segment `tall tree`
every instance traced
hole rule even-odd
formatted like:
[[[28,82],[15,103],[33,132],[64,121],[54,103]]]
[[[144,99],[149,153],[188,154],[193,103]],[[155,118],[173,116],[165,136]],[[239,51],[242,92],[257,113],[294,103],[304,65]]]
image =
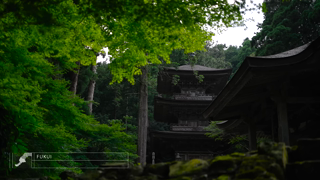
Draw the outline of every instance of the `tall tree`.
[[[80,68],[80,62],[76,62],[77,67],[73,70],[72,70],[69,72],[70,76],[70,80],[71,82],[69,90],[72,92],[73,92],[74,95],[76,95],[77,89],[78,79]]]
[[[274,54],[286,51],[307,43],[317,38],[320,34],[320,0],[316,0],[312,1],[308,0],[295,0],[280,2],[277,0],[268,0],[264,2],[265,11],[264,13],[265,19],[262,24],[258,26],[261,30],[252,39],[251,43],[257,50],[256,55],[262,56]]]
[[[94,93],[96,81],[97,66],[95,65],[91,65],[91,70],[93,74],[93,76],[90,80],[89,86],[88,89],[88,96],[87,98],[89,110],[89,114],[92,114],[92,106],[93,102],[92,102],[94,97]]]
[[[141,166],[145,166],[146,164],[146,155],[147,141],[147,137],[148,117],[148,66],[144,66],[141,70],[142,70],[142,74],[140,80],[140,95],[139,112],[139,116],[138,135],[138,148],[139,162]]]

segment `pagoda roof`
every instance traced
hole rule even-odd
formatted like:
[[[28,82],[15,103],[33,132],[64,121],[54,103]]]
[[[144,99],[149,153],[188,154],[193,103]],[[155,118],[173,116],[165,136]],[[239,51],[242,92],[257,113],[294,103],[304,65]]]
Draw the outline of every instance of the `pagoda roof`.
[[[164,70],[167,73],[171,74],[186,75],[193,75],[193,71],[198,71],[199,74],[202,73],[206,75],[230,75],[232,68],[220,69],[213,68],[199,65],[181,65],[183,66],[173,67],[165,67]]]
[[[207,100],[195,99],[197,98],[196,96],[194,100],[182,100],[170,99],[159,97],[155,97],[155,102],[157,102],[159,104],[171,105],[178,106],[189,106],[187,107],[198,106],[196,107],[202,106],[207,107],[211,102],[211,100]]]
[[[207,108],[202,112],[204,118],[215,121],[237,119],[242,116],[244,111],[248,112],[253,103],[261,103],[262,100],[271,99],[270,88],[278,87],[286,82],[289,82],[288,91],[296,96],[301,96],[308,95],[309,101],[314,101],[313,96],[317,96],[318,89],[312,88],[315,90],[304,90],[311,85],[319,83],[318,77],[320,68],[320,38],[317,38],[316,40],[302,46],[277,54],[268,56],[248,57],[245,59],[234,76],[227,84]],[[293,96],[293,98],[289,97],[286,101],[297,101],[302,100]]]
[[[232,69],[218,69],[197,65],[192,66],[190,65],[184,65],[177,68],[171,67],[167,67],[159,74],[158,78],[158,82],[157,91],[161,94],[171,94],[179,91],[181,83],[187,84],[191,83],[192,85],[196,85],[200,87],[210,88],[209,91],[212,93],[218,93],[223,87],[227,82],[230,75],[231,75]],[[173,75],[179,75],[179,81],[177,85],[172,84]],[[201,83],[194,74],[194,71],[198,71],[198,75],[202,75],[205,77]],[[214,90],[210,87],[214,86]]]
[[[157,137],[168,138],[173,139],[171,138],[178,139],[185,139],[183,138],[192,139],[210,139],[215,140],[205,135],[205,133],[209,133],[207,131],[195,132],[188,132],[182,131],[184,132],[170,131],[153,131],[152,134],[153,137]]]
[[[198,118],[204,119],[201,115],[201,111],[202,111],[210,104],[211,100],[182,100],[168,99],[159,97],[155,97],[154,100],[154,116],[155,120],[159,122],[175,123],[179,122],[176,114],[174,114],[174,110],[181,109],[186,111],[189,113],[196,113],[194,114],[200,117]]]
[[[212,68],[204,66],[198,65],[183,65],[176,68],[172,67],[167,67],[164,69],[170,70],[185,71],[218,71],[222,69],[220,69]]]

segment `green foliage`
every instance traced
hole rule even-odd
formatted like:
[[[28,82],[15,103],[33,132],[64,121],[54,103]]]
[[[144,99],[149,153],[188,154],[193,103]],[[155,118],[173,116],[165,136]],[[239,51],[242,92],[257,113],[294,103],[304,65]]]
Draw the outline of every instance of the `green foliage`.
[[[227,61],[224,48],[226,48],[226,46],[222,44],[218,44],[214,45],[212,43],[208,42],[207,43],[205,47],[205,51],[197,51],[196,54],[195,59],[196,57],[196,64],[204,66],[213,68],[222,69],[231,68],[231,66],[230,62]]]
[[[171,64],[167,65],[173,67],[177,67],[183,65],[189,64],[189,59],[188,54],[186,54],[184,50],[180,49],[175,49],[175,51],[174,49],[170,55],[170,58]],[[164,66],[167,64],[162,65]]]
[[[203,75],[199,75],[198,72],[199,71],[193,71],[194,74],[196,78],[196,80],[197,78],[200,83],[203,82],[204,76]]]
[[[140,67],[150,64],[170,63],[169,56],[174,49],[184,49],[185,53],[193,52],[203,49],[206,41],[210,39],[213,34],[204,30],[207,25],[216,28],[229,27],[242,19],[239,9],[239,4],[229,5],[226,0],[208,1],[161,1],[121,0],[117,1],[83,0],[75,1],[71,0],[25,1],[0,1],[0,113],[1,153],[8,152],[20,153],[29,152],[65,152],[80,151],[129,152],[131,160],[136,158],[136,134],[137,86],[127,86],[138,80],[133,76],[141,74]],[[85,66],[95,65],[96,53],[105,46],[109,47],[109,54],[113,57],[111,64],[98,67],[97,90],[95,94],[95,101],[100,104],[94,109],[94,116],[86,115],[87,102],[82,99],[85,95],[88,81],[93,76]],[[79,66],[75,63],[80,62],[81,68],[78,96],[74,96],[68,89],[69,83],[66,73],[72,71]],[[27,176],[49,175],[54,177],[61,171],[35,170],[31,172],[27,171],[21,172],[14,168],[12,174]],[[149,87],[151,91],[150,96],[156,95],[156,86],[157,67],[151,75]],[[124,78],[129,81],[122,84],[107,86],[110,82],[121,82]],[[65,165],[60,163],[52,161],[50,166],[59,167]],[[1,172],[8,172],[8,166],[1,164]],[[74,158],[67,155],[63,158],[72,160]],[[5,158],[1,156],[0,162],[7,162]],[[124,116],[123,120],[109,120],[118,118]],[[151,109],[153,98],[150,102]],[[164,124],[163,129],[167,128]]]
[[[90,70],[90,66],[81,66],[81,69],[80,67],[78,78],[77,91],[76,93],[81,97],[86,98],[88,91],[88,86],[93,75],[92,71]]]
[[[135,141],[136,139],[136,134],[131,134],[124,132],[128,129],[125,124],[123,124],[121,120],[109,120],[107,124],[101,124],[97,123],[93,124],[88,124],[89,131],[87,130],[81,132],[80,137],[87,138],[89,137],[91,140],[89,145],[88,145],[86,150],[89,152],[128,152],[131,162],[138,156],[135,154],[136,150],[136,145]]]
[[[205,47],[204,51],[196,51],[195,57],[188,57],[188,55],[184,53],[184,50],[174,50],[170,56],[172,58],[170,59],[173,64],[171,66],[175,67],[186,64],[195,65],[195,64],[213,68],[220,69],[232,68],[232,74],[230,78],[233,76],[244,60],[248,56],[255,56],[255,48],[251,47],[250,41],[247,37],[240,47],[235,46],[231,46],[227,47],[223,44],[217,44],[215,45],[209,41],[207,41]],[[197,75],[197,72],[195,72],[195,76],[201,81],[202,77]],[[178,77],[174,77],[173,83],[176,83]]]
[[[230,62],[233,68],[233,72],[234,70],[234,69],[237,65],[239,61],[238,57],[239,51],[240,50],[242,46],[239,47],[235,46],[229,46],[225,51],[225,57],[226,61]]]
[[[121,82],[125,77],[132,85],[135,81],[133,76],[141,74],[139,67],[149,64],[158,64],[162,63],[159,59],[160,56],[164,62],[170,63],[170,55],[173,49],[184,49],[185,53],[188,53],[203,49],[205,41],[210,40],[213,33],[204,30],[208,26],[217,29],[224,27],[229,27],[242,20],[239,8],[240,4],[228,4],[227,0],[209,1],[160,1],[144,3],[137,1],[120,1],[115,4],[108,1],[103,3],[99,1],[92,1],[92,7],[96,20],[105,27],[105,36],[109,49],[109,53],[113,58],[111,61],[110,68],[113,78],[112,82]]]
[[[139,94],[139,84],[132,85],[128,82],[124,81],[121,83],[117,83],[110,85],[109,84],[112,80],[112,75],[108,64],[97,64],[97,74],[98,78],[96,82],[95,90],[94,95],[94,101],[99,103],[99,105],[93,109],[93,113],[97,118],[100,122],[104,122],[110,119],[108,118],[114,119],[118,119],[123,117],[127,115],[132,116],[136,118],[138,117],[138,108],[139,102],[138,104]],[[132,122],[136,124],[137,126],[137,122]],[[139,82],[138,78],[135,79]]]
[[[172,83],[173,85],[177,85],[180,79],[180,76],[178,75],[173,75],[172,78]]]
[[[262,11],[263,13],[267,13],[267,11],[266,2],[263,2],[262,5]]]
[[[247,56],[255,56],[255,51],[257,50],[253,47],[251,47],[250,41],[247,37],[242,44],[243,45],[239,47],[238,53],[236,57],[237,57],[237,60],[232,62],[236,66],[233,66],[232,74],[230,78],[234,77],[233,76],[239,68]]]
[[[209,126],[205,127],[204,130],[209,131],[211,131],[205,134],[205,135],[209,136],[207,137],[215,138],[215,140],[220,140],[224,139],[222,137],[223,130],[222,130],[217,127],[217,123],[221,122],[219,121],[214,121],[210,122]]]
[[[83,65],[95,64],[96,54],[103,46],[104,40],[100,26],[86,12],[87,7],[75,5],[72,0],[66,1],[4,1],[0,3],[0,115],[0,138],[4,140],[1,144],[1,152],[16,153],[20,154],[26,152],[63,152],[86,151],[90,148],[107,152],[118,151],[129,152],[133,160],[136,156],[135,136],[127,134],[121,123],[115,122],[108,124],[101,124],[92,117],[85,115],[81,108],[87,104],[83,99],[73,95],[68,89],[69,82],[62,78],[63,74],[75,68],[78,61]],[[48,175],[53,177],[63,170],[44,170],[20,171],[14,168],[10,174],[22,177]],[[0,174],[9,173],[7,164],[1,164]],[[53,161],[49,165],[55,167],[61,167],[65,164]],[[8,162],[5,156],[1,156],[0,162]],[[63,159],[73,159],[67,154]],[[77,164],[71,160],[69,164]]]
[[[233,146],[234,152],[246,152],[249,150],[249,146],[248,139],[247,135],[240,135],[227,132],[225,132],[217,126],[217,122],[218,123],[222,121],[213,121],[208,125],[210,126],[205,127],[205,131],[210,131],[204,135],[207,135],[209,137],[219,141],[227,140],[228,142],[228,144],[232,144]],[[262,132],[258,132],[256,138],[257,138],[257,142],[258,144],[262,142],[271,142],[271,138],[267,135]]]
[[[297,0],[285,1],[281,2],[276,0],[271,1],[266,1],[263,6],[265,10],[266,9],[264,22],[258,26],[261,30],[252,39],[251,43],[257,50],[255,55],[262,56],[275,54],[289,50],[297,47],[307,43],[317,38],[320,34],[320,30],[319,26],[320,18],[320,1],[318,0],[313,1],[305,0]]]

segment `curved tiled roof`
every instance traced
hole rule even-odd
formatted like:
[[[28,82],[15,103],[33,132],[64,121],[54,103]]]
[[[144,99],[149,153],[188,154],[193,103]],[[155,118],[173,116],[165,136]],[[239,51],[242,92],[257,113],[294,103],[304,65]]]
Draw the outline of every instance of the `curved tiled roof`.
[[[203,117],[207,118],[211,117],[212,119],[219,120],[218,114],[227,106],[228,106],[236,101],[236,97],[240,98],[242,95],[237,96],[238,92],[243,89],[248,92],[252,90],[251,94],[258,93],[258,87],[263,88],[269,83],[276,82],[282,80],[291,73],[292,77],[294,73],[305,71],[311,71],[311,69],[315,70],[320,68],[320,62],[318,61],[320,46],[320,37],[315,40],[311,42],[293,49],[278,54],[266,56],[248,57],[247,56],[240,67],[233,77],[215,99],[207,108],[203,113]],[[231,114],[233,113],[223,112],[226,114]],[[256,86],[252,86],[252,85],[256,83]],[[249,85],[251,82],[251,88]]]
[[[293,56],[298,54],[305,50],[310,44],[311,43],[307,43],[307,44],[301,46],[287,51],[280,53],[272,55],[266,56],[256,56],[256,58],[283,58]]]

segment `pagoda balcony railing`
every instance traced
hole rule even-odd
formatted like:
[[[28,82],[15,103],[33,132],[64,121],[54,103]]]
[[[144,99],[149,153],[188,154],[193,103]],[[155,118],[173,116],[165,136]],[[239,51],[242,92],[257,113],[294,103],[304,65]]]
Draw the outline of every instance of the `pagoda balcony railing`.
[[[211,96],[187,96],[179,95],[175,95],[174,98],[176,100],[213,100],[213,97]]]
[[[203,129],[207,126],[171,126],[171,130],[174,131],[206,131]]]

